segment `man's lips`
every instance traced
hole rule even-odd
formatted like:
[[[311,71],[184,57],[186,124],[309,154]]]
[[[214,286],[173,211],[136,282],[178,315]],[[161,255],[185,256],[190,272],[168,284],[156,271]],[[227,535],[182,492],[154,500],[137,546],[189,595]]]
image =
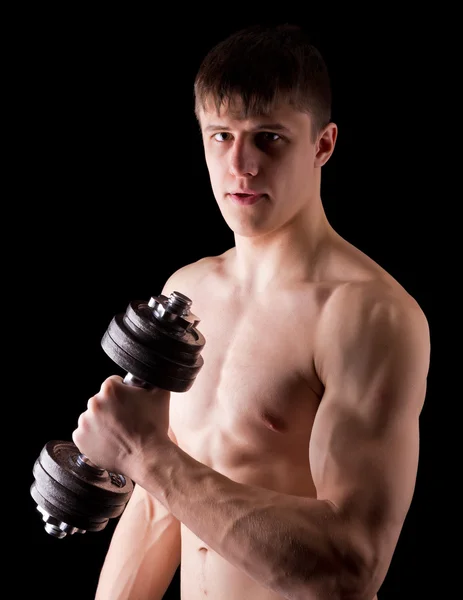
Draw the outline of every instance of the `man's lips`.
[[[264,194],[259,193],[255,192],[249,193],[238,192],[234,193],[230,193],[229,195],[236,204],[243,205],[250,205],[254,204],[262,198]]]

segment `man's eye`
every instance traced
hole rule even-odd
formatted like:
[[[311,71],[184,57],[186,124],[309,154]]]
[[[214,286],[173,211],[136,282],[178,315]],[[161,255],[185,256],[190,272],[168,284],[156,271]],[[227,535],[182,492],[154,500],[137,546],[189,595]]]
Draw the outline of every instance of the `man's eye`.
[[[262,132],[262,134],[261,134],[264,140],[268,142],[277,141],[280,139],[280,136],[277,134],[270,132]]]
[[[226,132],[219,132],[215,134],[213,136],[215,140],[221,142],[226,140],[223,139],[219,139],[218,136],[226,136],[230,134]]]

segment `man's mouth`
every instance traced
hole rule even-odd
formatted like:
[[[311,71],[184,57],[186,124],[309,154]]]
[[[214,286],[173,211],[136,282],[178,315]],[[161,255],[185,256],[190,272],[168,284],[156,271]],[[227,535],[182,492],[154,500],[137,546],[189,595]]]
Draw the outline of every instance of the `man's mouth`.
[[[234,202],[240,205],[249,205],[254,204],[262,198],[264,194],[256,193],[245,193],[239,192],[237,193],[231,193],[230,196]]]

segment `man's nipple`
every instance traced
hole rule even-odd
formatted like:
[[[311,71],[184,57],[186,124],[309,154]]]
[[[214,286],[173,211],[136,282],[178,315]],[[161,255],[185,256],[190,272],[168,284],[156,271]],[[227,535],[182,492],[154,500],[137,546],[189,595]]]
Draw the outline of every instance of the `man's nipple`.
[[[284,420],[266,411],[263,413],[262,418],[263,421],[266,426],[273,431],[280,433],[284,432],[287,428],[286,424]]]

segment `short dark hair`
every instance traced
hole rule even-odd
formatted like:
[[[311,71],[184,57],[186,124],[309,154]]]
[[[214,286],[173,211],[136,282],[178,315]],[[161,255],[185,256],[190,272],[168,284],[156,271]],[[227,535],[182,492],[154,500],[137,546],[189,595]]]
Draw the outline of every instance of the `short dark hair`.
[[[238,96],[245,110],[239,116],[244,118],[266,114],[280,100],[288,102],[297,109],[310,114],[312,118],[314,136],[331,121],[331,84],[326,64],[318,49],[310,42],[307,34],[299,25],[284,23],[275,25],[254,25],[238,30],[217,44],[210,50],[201,63],[194,82],[195,113],[198,120],[200,109],[205,108],[208,101],[212,100],[218,113],[223,104],[227,103],[229,108],[233,112],[233,98]]]

